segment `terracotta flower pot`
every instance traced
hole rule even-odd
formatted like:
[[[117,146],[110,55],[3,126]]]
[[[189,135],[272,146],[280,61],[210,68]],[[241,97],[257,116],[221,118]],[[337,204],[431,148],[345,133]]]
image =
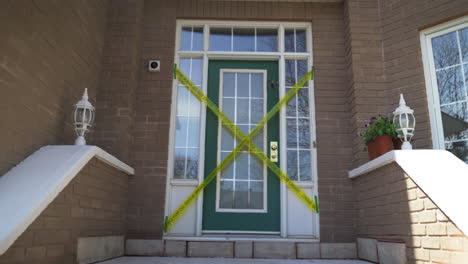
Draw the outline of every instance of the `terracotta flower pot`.
[[[368,152],[370,160],[372,160],[394,149],[393,141],[391,136],[387,135],[383,136],[376,137],[374,141],[370,142],[367,144]]]

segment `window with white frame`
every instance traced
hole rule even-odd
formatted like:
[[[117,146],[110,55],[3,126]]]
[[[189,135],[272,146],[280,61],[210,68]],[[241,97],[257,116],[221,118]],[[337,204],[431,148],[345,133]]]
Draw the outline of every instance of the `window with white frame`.
[[[176,62],[184,73],[201,89],[206,93],[207,64],[210,59],[256,59],[277,60],[280,66],[279,73],[283,81],[280,85],[281,95],[286,92],[306,73],[310,70],[312,65],[311,44],[311,31],[309,23],[300,23],[260,22],[256,23],[246,22],[225,23],[219,22],[207,23],[195,22],[179,23],[176,48]],[[284,145],[287,156],[284,169],[291,178],[296,181],[310,182],[313,178],[314,169],[312,160],[314,151],[312,142],[314,138],[312,108],[313,90],[308,83],[286,106],[282,116],[285,129]],[[177,88],[175,123],[174,127],[175,136],[172,160],[172,179],[195,179],[200,178],[198,169],[202,161],[200,155],[200,144],[203,144],[203,117],[201,117],[201,103],[179,83]]]
[[[434,147],[448,150],[468,164],[468,16],[460,19],[426,30],[421,33],[421,40],[429,102]]]

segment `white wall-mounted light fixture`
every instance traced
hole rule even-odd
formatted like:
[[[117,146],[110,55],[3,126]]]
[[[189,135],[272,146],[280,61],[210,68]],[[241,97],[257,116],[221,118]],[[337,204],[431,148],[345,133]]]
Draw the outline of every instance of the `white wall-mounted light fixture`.
[[[75,104],[75,109],[73,113],[73,119],[77,136],[75,141],[75,145],[86,145],[85,135],[89,132],[94,122],[95,116],[95,109],[88,100],[87,88],[86,87],[83,94],[82,99]]]
[[[397,134],[399,139],[403,141],[402,150],[411,150],[412,146],[410,143],[411,139],[414,135],[414,130],[416,121],[414,115],[414,110],[407,106],[402,93],[400,95],[400,101],[398,106],[393,113],[394,117],[393,116],[393,121],[395,125]]]

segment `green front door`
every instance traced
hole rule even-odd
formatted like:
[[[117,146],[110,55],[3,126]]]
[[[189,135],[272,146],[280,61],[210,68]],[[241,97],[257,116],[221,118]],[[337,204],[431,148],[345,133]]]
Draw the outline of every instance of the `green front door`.
[[[265,164],[254,156],[245,152],[241,152],[232,163],[219,173],[217,179],[209,184],[204,190],[203,211],[203,231],[239,231],[280,232],[280,183],[278,178],[266,168]],[[246,134],[253,129],[256,125],[279,100],[278,79],[278,63],[274,61],[228,61],[214,60],[209,62],[208,81],[208,97]],[[218,123],[218,118],[208,109],[206,119],[205,169],[205,177],[227,156],[238,143],[229,132]],[[252,139],[256,145],[270,157],[270,142],[279,142],[279,117],[277,115],[269,121],[265,130]]]

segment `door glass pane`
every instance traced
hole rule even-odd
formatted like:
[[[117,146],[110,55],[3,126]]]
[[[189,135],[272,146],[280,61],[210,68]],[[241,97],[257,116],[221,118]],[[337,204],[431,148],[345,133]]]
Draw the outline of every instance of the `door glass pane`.
[[[220,196],[219,207],[222,208],[233,208],[233,202],[234,194],[233,181],[221,181],[220,184]]]
[[[230,28],[211,28],[210,31],[210,50],[213,51],[231,51],[232,49],[232,43],[231,39],[232,35],[232,29]]]
[[[228,80],[221,83],[221,89],[222,93],[219,99],[223,102],[221,110],[227,114],[243,133],[247,135],[258,123],[265,114],[265,108],[266,100],[264,97],[266,83],[264,73],[254,72],[223,72],[223,80]],[[263,209],[263,205],[264,193],[263,186],[266,174],[266,169],[262,161],[258,160],[246,151],[247,147],[237,154],[234,161],[224,170],[220,173],[219,204],[219,209]],[[221,129],[220,156],[219,164],[229,153],[229,150],[233,148],[237,143],[229,133],[223,128]],[[255,136],[253,140],[262,152],[266,152],[264,143],[265,137],[264,133],[260,133]],[[223,91],[229,91],[227,96]]]
[[[468,164],[468,62],[468,28],[463,28],[432,39],[432,46],[434,63],[439,95],[440,108],[444,138],[445,148],[464,161]]]
[[[257,29],[257,51],[262,52],[274,52],[278,50],[277,45],[278,47],[278,30],[276,29]]]
[[[245,28],[235,28],[234,31],[234,45],[233,50],[236,51],[255,51],[255,29],[253,28],[243,29]]]
[[[263,182],[251,182],[250,193],[250,200],[251,208],[254,209],[262,209],[263,207],[263,197],[264,199],[263,192],[264,192],[263,187]]]
[[[235,74],[233,73],[225,73],[223,76],[224,87],[223,88],[223,95],[226,97],[234,97],[235,81]]]

